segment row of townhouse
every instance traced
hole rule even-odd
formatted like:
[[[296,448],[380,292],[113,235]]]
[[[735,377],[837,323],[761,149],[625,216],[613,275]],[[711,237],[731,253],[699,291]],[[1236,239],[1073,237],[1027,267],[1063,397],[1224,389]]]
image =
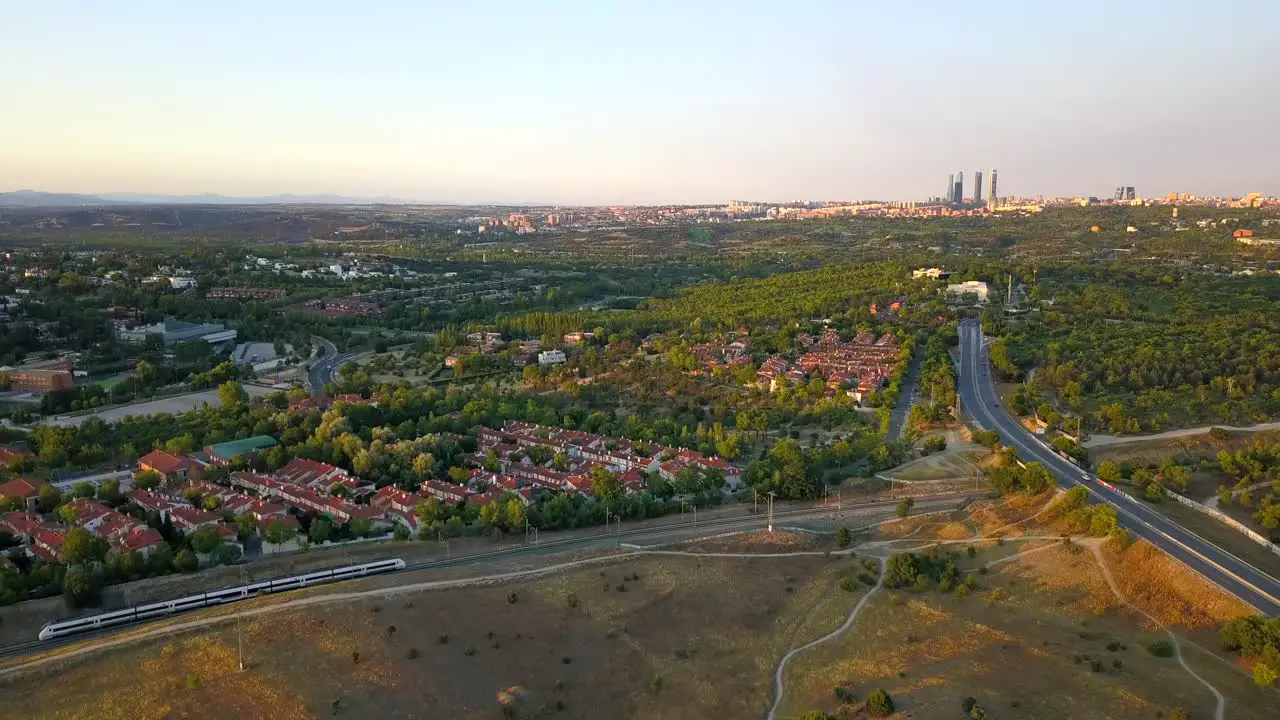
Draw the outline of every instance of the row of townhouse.
[[[242,488],[258,494],[263,500],[275,500],[298,510],[328,516],[337,522],[344,524],[357,517],[367,518],[377,526],[382,519],[376,508],[357,504],[349,500],[316,490],[307,486],[294,483],[277,476],[238,471],[231,474],[230,479],[233,486]]]
[[[734,489],[741,484],[741,469],[717,458],[709,458],[694,450],[670,448],[656,445],[643,446],[625,438],[617,438],[511,420],[500,431],[481,426],[477,433],[479,449],[478,456],[482,457],[491,449],[498,453],[503,472],[533,484],[540,484],[558,489],[589,489],[590,470],[597,464],[621,474],[648,472],[663,473],[664,464],[671,475],[686,467],[723,472],[729,489]],[[527,449],[541,444],[556,452],[566,454],[575,465],[568,473],[538,466],[527,456],[517,463],[509,461],[505,452],[508,448]]]
[[[31,512],[14,511],[0,515],[0,530],[7,533],[20,543],[20,550],[27,555],[49,563],[60,563],[60,553],[65,534],[65,528],[60,525],[47,522],[38,514]]]
[[[159,532],[140,521],[113,510],[94,500],[83,498],[77,498],[68,504],[77,517],[76,524],[93,534],[106,540],[114,550],[123,552],[136,551],[141,555],[148,556],[165,541]]]

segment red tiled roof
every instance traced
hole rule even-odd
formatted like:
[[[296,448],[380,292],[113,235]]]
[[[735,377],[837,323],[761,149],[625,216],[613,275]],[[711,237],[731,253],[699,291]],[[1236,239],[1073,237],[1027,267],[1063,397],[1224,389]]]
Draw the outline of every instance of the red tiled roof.
[[[28,498],[35,497],[38,493],[41,486],[47,484],[45,481],[37,479],[18,478],[0,485],[0,496],[15,498]]]
[[[154,450],[139,458],[139,465],[153,469],[161,474],[166,475],[182,469],[189,469],[194,466],[194,462],[188,458],[180,456],[161,450]]]
[[[114,512],[97,501],[86,498],[77,498],[67,505],[76,513],[79,524],[84,525],[109,514],[113,514]]]
[[[219,521],[220,517],[218,514],[204,510],[182,506],[170,509],[170,517],[174,519],[176,525],[192,528]]]
[[[125,550],[141,550],[163,544],[164,540],[160,533],[154,529],[144,526],[132,530],[119,541]]]

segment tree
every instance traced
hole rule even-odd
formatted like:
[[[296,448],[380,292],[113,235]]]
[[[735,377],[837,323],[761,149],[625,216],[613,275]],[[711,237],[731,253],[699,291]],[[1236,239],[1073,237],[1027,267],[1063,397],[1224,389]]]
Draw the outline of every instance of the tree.
[[[162,476],[157,472],[153,470],[144,470],[135,474],[133,483],[134,488],[148,491],[153,490],[159,486],[162,480]]]
[[[106,556],[108,549],[106,541],[91,534],[85,529],[81,527],[76,527],[69,530],[65,535],[60,550],[60,559],[67,565],[100,561]]]
[[[526,518],[526,508],[523,502],[517,497],[510,497],[506,499],[504,512],[506,525],[511,528],[517,528],[524,525]]]
[[[107,504],[112,504],[119,500],[119,481],[114,479],[108,479],[103,481],[102,485],[98,488],[97,495],[98,499]]]
[[[51,484],[47,483],[40,486],[37,496],[39,506],[42,512],[52,512],[62,503],[62,494],[58,488]]]
[[[1110,460],[1099,462],[1096,473],[1099,479],[1111,483],[1115,483],[1121,480],[1121,475],[1119,463]]]
[[[1152,503],[1158,503],[1163,501],[1165,494],[1164,488],[1158,483],[1153,481],[1148,484],[1145,489],[1145,498]]]
[[[369,518],[361,516],[355,516],[350,519],[347,524],[347,530],[353,537],[360,538],[368,536],[372,528],[372,523]]]
[[[190,538],[190,545],[195,552],[203,555],[207,555],[215,552],[222,543],[222,540],[215,528],[209,525],[205,525],[196,529]]]
[[[895,710],[893,700],[885,690],[877,688],[868,695],[866,702],[866,708],[868,713],[874,717],[885,717],[893,714]]]
[[[248,394],[239,382],[233,380],[229,380],[218,387],[218,397],[223,408],[233,408],[247,403],[249,398]]]
[[[999,434],[995,431],[980,430],[973,432],[972,437],[974,442],[988,448],[995,448],[1000,442]]]
[[[155,369],[154,365],[146,360],[139,360],[135,367],[135,375],[141,385],[145,386],[151,383],[155,376]]]
[[[552,468],[560,472],[567,472],[570,465],[570,459],[568,455],[562,452],[557,452],[552,459]]]
[[[606,503],[613,503],[621,496],[622,484],[617,474],[613,473],[603,466],[596,466],[591,472],[591,481],[592,489],[598,499]]]
[[[192,572],[198,569],[199,565],[199,560],[193,551],[187,547],[178,552],[174,559],[174,564],[177,569],[182,572]]]
[[[903,518],[907,517],[914,505],[914,499],[909,497],[904,499],[897,504],[896,511],[898,517]]]
[[[1278,675],[1277,670],[1272,668],[1267,662],[1259,661],[1255,663],[1252,673],[1252,678],[1256,686],[1263,688],[1270,688],[1273,683],[1277,680]]]
[[[295,538],[297,534],[296,530],[282,520],[277,519],[269,522],[265,528],[264,539],[269,543],[277,545],[289,542]]]
[[[332,521],[325,517],[317,517],[311,522],[308,534],[309,540],[312,544],[318,545],[327,542],[332,538],[333,530],[333,525]]]
[[[220,543],[213,553],[213,558],[215,563],[221,565],[225,565],[234,563],[238,561],[242,554],[239,546],[231,543]]]
[[[501,525],[503,520],[502,513],[502,508],[499,502],[495,501],[491,501],[480,508],[478,519],[483,525],[489,528],[495,528]]]
[[[101,574],[85,564],[76,563],[69,565],[63,578],[63,589],[65,600],[71,608],[79,608],[95,604],[99,601],[101,592],[102,582]]]
[[[257,530],[258,522],[252,514],[246,512],[236,517],[235,522],[238,537],[241,542],[246,541],[254,535]]]
[[[836,532],[836,536],[835,537],[838,547],[842,549],[847,548],[851,542],[851,533],[848,527],[841,526]]]
[[[205,510],[213,512],[218,510],[221,505],[221,502],[218,497],[211,495],[203,499],[202,505]]]
[[[432,467],[434,463],[434,458],[429,453],[419,453],[414,459],[412,467],[414,472],[418,475],[426,477],[430,475]]]
[[[90,482],[81,481],[73,485],[72,493],[75,498],[93,498],[96,493],[96,487]]]

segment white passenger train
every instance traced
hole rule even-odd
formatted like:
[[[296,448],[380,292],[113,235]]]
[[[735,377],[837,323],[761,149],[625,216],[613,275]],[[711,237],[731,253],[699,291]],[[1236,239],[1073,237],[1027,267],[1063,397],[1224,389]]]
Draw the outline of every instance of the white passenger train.
[[[403,570],[406,566],[404,560],[398,558],[320,571],[278,579],[262,581],[246,585],[223,589],[163,602],[153,603],[82,618],[48,623],[39,632],[39,639],[47,640],[108,627],[124,625],[140,621],[153,619],[194,609],[230,603],[264,594],[292,590],[318,584],[362,577],[368,575]]]

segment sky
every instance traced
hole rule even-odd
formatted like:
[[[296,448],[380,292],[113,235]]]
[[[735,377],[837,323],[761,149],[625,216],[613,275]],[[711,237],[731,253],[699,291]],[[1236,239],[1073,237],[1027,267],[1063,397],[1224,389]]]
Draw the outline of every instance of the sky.
[[[1280,194],[1280,3],[1273,0],[1127,0],[1059,2],[924,0],[737,2],[714,0],[468,0],[258,1],[42,0],[5,5],[0,31],[0,191],[203,193],[238,195],[329,193],[446,202],[640,204],[809,199],[925,199],[942,193],[948,174],[964,170],[968,194],[975,169],[999,168],[1001,195],[1109,195],[1116,185],[1132,185],[1145,197],[1174,191],[1220,195]]]

